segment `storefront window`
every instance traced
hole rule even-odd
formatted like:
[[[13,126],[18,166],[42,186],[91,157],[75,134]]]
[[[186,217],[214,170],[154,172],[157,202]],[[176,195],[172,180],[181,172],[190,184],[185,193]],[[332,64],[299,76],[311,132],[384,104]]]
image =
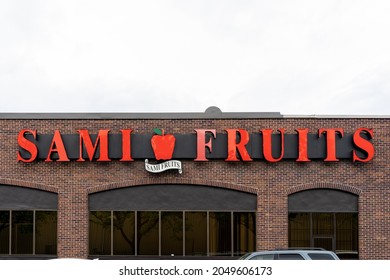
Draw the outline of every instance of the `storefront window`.
[[[354,252],[358,252],[358,217],[357,213],[336,213],[336,251]]]
[[[358,257],[358,213],[289,213],[289,247],[318,247],[342,253],[350,253],[349,256],[353,253],[353,259]]]
[[[9,241],[10,243],[9,236],[9,228],[10,216],[10,212],[8,211],[0,211],[0,254],[8,254],[9,252]]]
[[[138,255],[159,255],[159,212],[155,211],[141,211],[137,213],[137,241]]]
[[[135,213],[132,211],[113,211],[113,255],[135,255]]]
[[[321,188],[319,189],[311,189],[298,192],[292,194],[288,196],[289,222],[289,247],[317,247],[333,251],[342,259],[358,259],[358,195],[348,192],[335,189]]]
[[[289,246],[292,247],[310,247],[310,235],[311,237],[310,228],[310,214],[308,213],[290,213],[289,216]]]
[[[90,211],[90,223],[89,232],[90,240],[89,245],[90,253],[94,255],[111,255],[111,211]]]
[[[210,247],[209,251],[210,255],[221,256],[231,255],[231,239],[232,235],[231,222],[231,212],[209,212],[210,229],[209,236]]]
[[[234,219],[233,221],[234,245],[234,256],[238,256],[242,255],[247,252],[254,251],[256,241],[255,232],[255,212],[237,212],[232,214]]]
[[[207,256],[207,212],[185,212],[185,256]]]
[[[192,211],[90,211],[90,255],[101,255],[154,256],[158,255],[165,256],[237,256],[255,250],[255,212],[212,212],[204,211],[200,212]]]
[[[57,252],[57,212],[53,211],[36,211],[35,218],[35,235],[36,241],[35,250],[35,254],[55,255]]]
[[[11,248],[11,254],[33,254],[33,211],[12,211],[12,227],[11,231],[12,235],[11,240],[12,243]]]
[[[161,215],[161,255],[183,255],[183,212],[162,212]]]
[[[57,211],[45,211],[31,210],[27,211],[13,210],[4,210],[0,212],[0,255],[57,255]]]

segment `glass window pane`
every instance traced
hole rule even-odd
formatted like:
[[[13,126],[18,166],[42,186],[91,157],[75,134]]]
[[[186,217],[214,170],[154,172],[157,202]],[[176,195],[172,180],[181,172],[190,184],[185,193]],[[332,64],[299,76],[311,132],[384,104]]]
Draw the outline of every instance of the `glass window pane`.
[[[329,250],[336,251],[338,255],[341,259],[358,259],[358,213],[289,213],[289,247],[320,247]],[[310,232],[310,222],[312,223],[312,232]],[[312,220],[310,221],[310,215]]]
[[[131,211],[114,211],[113,214],[114,238],[113,243],[114,248],[113,249],[113,255],[135,255],[135,240],[134,236],[135,230],[135,212]]]
[[[0,254],[9,254],[9,222],[10,212],[8,211],[0,211]]]
[[[141,211],[137,213],[137,243],[138,255],[159,255],[159,212],[155,211]]]
[[[255,212],[234,212],[233,215],[234,250],[234,255],[242,255],[246,253],[255,251],[255,242],[256,244],[255,235]]]
[[[358,213],[336,213],[336,251],[353,252],[358,252]]]
[[[207,255],[207,212],[185,212],[185,255],[196,255],[203,256]]]
[[[333,238],[321,237],[315,237],[314,240],[314,247],[332,251],[333,249]]]
[[[310,247],[310,217],[309,213],[289,213],[289,247]]]
[[[36,211],[35,221],[36,243],[35,253],[38,254],[57,255],[57,211]]]
[[[232,240],[231,231],[231,212],[209,212],[209,227],[210,232],[209,233],[209,237],[210,255],[217,255],[224,256],[231,255],[231,244]]]
[[[183,255],[183,212],[161,212],[161,255]]]
[[[11,232],[12,236],[11,247],[12,245],[11,252],[13,254],[33,254],[33,211],[12,211],[12,227]]]
[[[90,255],[111,255],[111,211],[90,211],[89,239],[89,251]]]
[[[314,213],[312,214],[313,224],[313,235],[324,236],[333,236],[334,234],[334,218],[333,213]]]

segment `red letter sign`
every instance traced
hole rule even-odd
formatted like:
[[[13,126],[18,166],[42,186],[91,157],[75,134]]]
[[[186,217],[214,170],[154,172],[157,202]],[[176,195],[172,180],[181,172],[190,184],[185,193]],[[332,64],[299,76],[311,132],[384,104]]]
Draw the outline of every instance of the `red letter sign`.
[[[88,130],[76,130],[79,132],[80,136],[80,156],[78,160],[76,161],[82,162],[80,161],[85,161],[85,159],[83,159],[83,142],[84,142],[87,154],[90,161],[92,161],[99,142],[100,142],[100,155],[97,161],[111,161],[108,157],[108,134],[109,130],[99,130],[99,131],[95,144],[92,144],[92,141],[89,134]]]
[[[216,139],[216,130],[214,129],[209,130],[203,129],[195,129],[195,130],[197,134],[197,158],[193,161],[208,161],[208,159],[206,159],[206,152],[205,148],[207,147],[211,153],[212,149],[212,139],[211,139],[206,143],[205,144],[206,138],[206,132],[208,132],[212,133],[214,139],[215,137]]]
[[[58,154],[59,159],[56,161],[63,162],[69,161],[69,159],[67,156],[67,155],[61,135],[59,130],[55,130],[51,145],[50,146],[49,151],[47,157],[45,161],[47,162],[51,162],[51,155],[53,152],[57,152]]]
[[[332,129],[319,129],[319,135],[320,137],[322,133],[326,133],[327,153],[327,157],[323,160],[326,161],[339,161],[336,157],[336,134],[339,133],[343,138],[344,134],[343,129],[339,128],[336,128]]]
[[[122,159],[121,157],[120,161],[133,161],[132,157],[131,156],[131,137],[132,129],[123,129],[122,131],[121,129],[122,137]]]
[[[19,146],[27,151],[32,155],[29,159],[25,159],[21,156],[19,150],[17,156],[17,161],[27,162],[25,163],[33,162],[36,158],[38,154],[38,149],[36,145],[35,144],[24,137],[25,133],[31,133],[33,136],[35,140],[36,138],[36,130],[29,130],[25,129],[27,130],[21,130],[18,136],[18,142]]]
[[[307,162],[311,161],[308,158],[308,135],[309,129],[296,129],[296,130],[298,133],[298,159],[295,161],[300,162]]]
[[[273,158],[272,153],[272,129],[262,129],[264,130],[260,130],[263,135],[263,154],[265,159],[270,162],[277,162],[281,160],[283,158],[284,154],[284,129],[278,129],[281,135],[281,150],[280,157],[278,158]]]
[[[353,137],[353,141],[356,146],[367,153],[367,155],[365,159],[363,159],[357,156],[356,151],[353,151],[353,162],[357,161],[362,162],[367,162],[373,159],[375,151],[374,148],[373,144],[366,139],[359,135],[363,132],[367,134],[371,140],[373,137],[373,130],[371,129],[364,128],[360,128],[354,133]]]
[[[227,161],[240,161],[238,160],[236,152],[237,150],[240,156],[243,161],[252,161],[247,151],[245,146],[246,146],[250,139],[249,134],[246,130],[240,129],[226,129],[228,136],[228,156],[226,160]],[[236,139],[237,133],[240,135],[241,140],[238,144]]]

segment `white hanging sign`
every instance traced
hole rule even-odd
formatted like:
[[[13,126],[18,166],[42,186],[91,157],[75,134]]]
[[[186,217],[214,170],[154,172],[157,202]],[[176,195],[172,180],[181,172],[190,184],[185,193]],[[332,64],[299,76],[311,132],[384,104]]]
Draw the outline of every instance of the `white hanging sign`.
[[[145,159],[145,170],[152,173],[158,173],[163,172],[167,170],[173,169],[177,169],[180,175],[181,173],[182,175],[182,165],[181,161],[175,160],[171,160],[156,164],[149,164],[148,161],[149,163],[148,159]]]

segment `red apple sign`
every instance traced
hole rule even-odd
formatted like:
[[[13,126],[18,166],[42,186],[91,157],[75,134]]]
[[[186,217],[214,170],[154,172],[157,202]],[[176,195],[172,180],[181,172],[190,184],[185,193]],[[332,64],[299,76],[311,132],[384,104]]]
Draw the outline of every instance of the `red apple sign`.
[[[153,131],[157,134],[153,135],[151,139],[151,143],[155,156],[156,160],[170,160],[172,157],[174,149],[175,143],[175,139],[174,135],[170,134],[164,134],[164,130],[155,128]]]

